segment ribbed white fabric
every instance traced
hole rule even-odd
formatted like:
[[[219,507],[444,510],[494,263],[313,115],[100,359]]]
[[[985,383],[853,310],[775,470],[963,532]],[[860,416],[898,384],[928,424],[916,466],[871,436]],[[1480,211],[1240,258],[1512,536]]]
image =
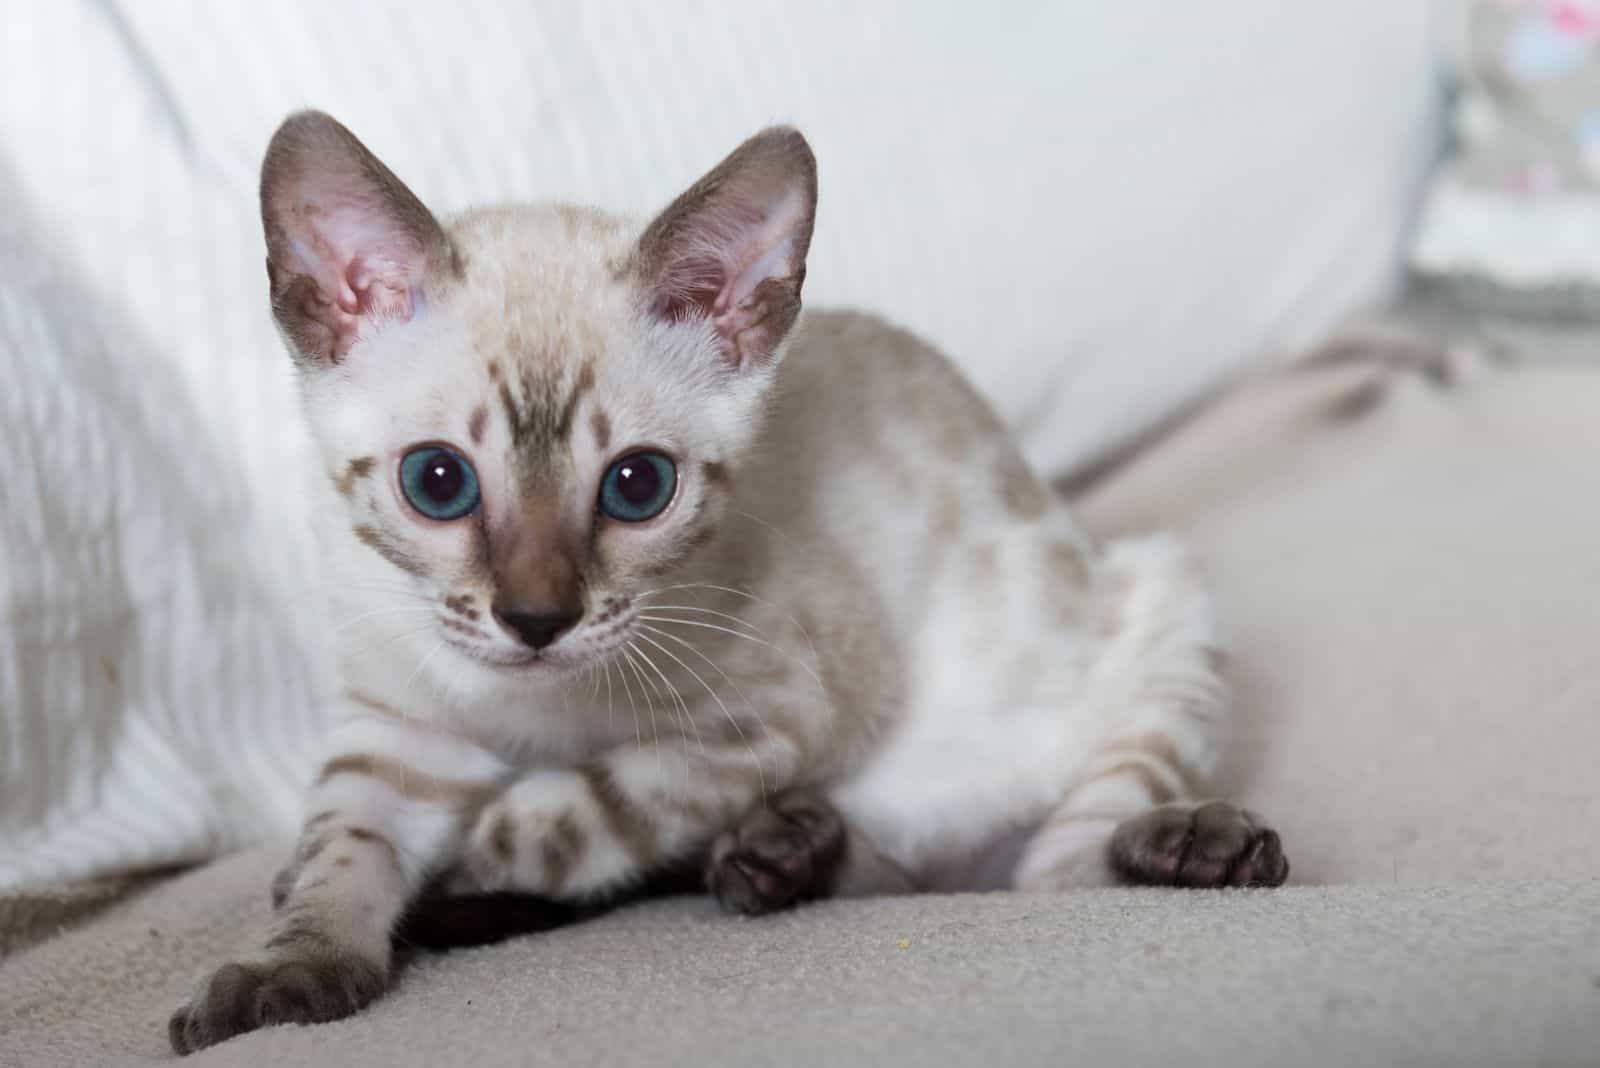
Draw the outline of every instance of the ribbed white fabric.
[[[0,399],[0,720],[0,886],[196,858],[286,825],[295,814],[309,748],[320,736],[318,668],[300,636],[316,625],[314,602],[283,596],[245,491],[214,432],[186,396],[172,366],[153,356],[143,338],[93,298],[31,228],[15,181],[0,168]]]
[[[338,114],[439,212],[490,199],[566,198],[641,211],[661,204],[760,125],[793,120],[810,136],[821,162],[821,205],[806,298],[878,309],[949,349],[1013,424],[1032,459],[1051,472],[1066,471],[1154,421],[1243,362],[1302,342],[1390,284],[1417,180],[1435,141],[1428,0],[1353,0],[1285,9],[1280,0],[1225,0],[1208,4],[824,2],[493,2],[57,0],[8,6],[0,23],[0,144],[53,249],[82,269],[83,304],[105,299],[125,322],[93,374],[111,388],[167,398],[148,418],[162,431],[184,420],[198,498],[160,497],[175,535],[230,567],[195,573],[182,597],[131,602],[130,626],[169,633],[184,659],[138,660],[167,727],[134,749],[129,684],[70,683],[72,669],[4,708],[6,835],[0,881],[199,853],[285,819],[275,767],[315,726],[310,694],[327,669],[308,600],[319,574],[301,480],[310,468],[287,369],[266,313],[254,185],[260,150],[285,111],[312,104]],[[62,518],[28,495],[29,527],[8,525],[0,565],[18,569],[70,523],[113,542],[122,532],[89,506],[108,474],[71,467],[64,452],[50,472],[81,488]],[[10,836],[72,798],[78,814],[102,805],[106,845],[87,862]],[[68,622],[93,618],[96,586],[64,556],[60,574],[40,584]],[[173,788],[140,803],[99,792],[113,758]],[[2,663],[34,664],[34,617],[8,599]],[[214,808],[184,778],[237,781],[238,804]],[[154,589],[181,588],[178,561],[142,559]],[[99,764],[68,755],[69,721],[97,738]],[[30,427],[9,403],[0,430],[7,445]],[[31,384],[42,354],[13,351]],[[215,666],[204,685],[184,680],[191,662]],[[158,758],[154,738],[187,739]],[[99,413],[80,415],[111,436]]]

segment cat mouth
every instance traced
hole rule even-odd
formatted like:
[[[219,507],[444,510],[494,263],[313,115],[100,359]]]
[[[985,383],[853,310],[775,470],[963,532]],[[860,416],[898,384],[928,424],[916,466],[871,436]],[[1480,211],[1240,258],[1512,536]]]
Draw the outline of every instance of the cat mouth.
[[[559,642],[540,650],[502,651],[466,642],[447,633],[442,637],[445,643],[464,656],[486,666],[507,672],[522,673],[537,671],[562,672],[584,669],[607,661],[625,649],[633,621],[630,616],[609,621],[601,633],[586,634],[572,647]]]
[[[531,650],[522,654],[502,654],[463,642],[447,636],[443,639],[447,645],[468,658],[491,667],[509,669],[521,669],[547,662],[549,658]]]

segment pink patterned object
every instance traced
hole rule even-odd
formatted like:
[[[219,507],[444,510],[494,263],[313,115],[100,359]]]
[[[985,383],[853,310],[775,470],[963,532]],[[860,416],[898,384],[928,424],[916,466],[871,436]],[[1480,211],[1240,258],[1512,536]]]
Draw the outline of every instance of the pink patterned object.
[[[1562,0],[1551,5],[1548,12],[1549,21],[1561,33],[1588,41],[1600,36],[1600,3],[1580,0]]]

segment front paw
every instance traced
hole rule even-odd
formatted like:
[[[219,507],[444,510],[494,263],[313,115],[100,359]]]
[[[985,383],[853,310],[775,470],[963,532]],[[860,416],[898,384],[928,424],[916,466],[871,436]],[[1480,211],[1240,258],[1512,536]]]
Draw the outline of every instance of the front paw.
[[[180,1056],[255,1029],[285,1023],[321,1023],[349,1016],[368,1004],[384,989],[387,979],[385,967],[360,956],[330,951],[322,955],[273,958],[264,961],[226,964],[206,979],[192,999],[169,1018],[168,1033],[173,1048]]]
[[[735,828],[722,834],[713,844],[706,879],[709,890],[726,911],[748,915],[767,914],[828,893],[844,857],[846,838],[844,823],[830,803],[819,795],[803,790],[791,790],[750,811]]]
[[[525,893],[555,895],[567,888],[580,864],[586,860],[592,844],[587,828],[586,788],[580,775],[563,772],[543,772],[520,781],[483,809],[466,839],[456,875],[448,884],[454,893],[515,891]]]

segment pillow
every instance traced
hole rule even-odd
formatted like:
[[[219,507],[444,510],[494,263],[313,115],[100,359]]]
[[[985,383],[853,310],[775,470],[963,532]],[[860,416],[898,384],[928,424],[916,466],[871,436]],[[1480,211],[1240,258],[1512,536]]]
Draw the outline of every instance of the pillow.
[[[13,149],[30,187],[103,287],[120,294],[189,380],[234,386],[213,410],[250,443],[252,478],[271,479],[292,409],[282,390],[259,390],[259,368],[279,358],[265,311],[254,182],[271,129],[291,108],[318,106],[343,119],[438,212],[496,199],[570,198],[640,212],[658,207],[760,125],[793,120],[811,137],[820,161],[821,204],[806,284],[808,301],[864,307],[887,315],[945,347],[1016,429],[1028,454],[1048,475],[1064,474],[1147,428],[1247,363],[1306,345],[1352,310],[1385,300],[1399,276],[1405,235],[1438,138],[1431,0],[1363,0],[1286,6],[1279,0],[1194,4],[931,5],[905,0],[873,4],[679,0],[647,5],[467,1],[449,6],[310,0],[236,4],[63,0],[37,11],[0,46],[0,141]]]
[[[157,866],[200,857],[294,824],[309,746],[319,735],[316,672],[295,639],[299,626],[269,589],[255,546],[262,538],[245,504],[239,472],[167,367],[50,253],[51,244],[32,226],[11,174],[0,171],[0,415],[4,475],[0,481],[0,888]]]
[[[1454,120],[1459,150],[1434,180],[1410,263],[1423,286],[1489,311],[1554,318],[1600,319],[1600,134],[1600,0],[1479,0],[1458,6],[1462,22],[1457,27],[1459,94]]]

